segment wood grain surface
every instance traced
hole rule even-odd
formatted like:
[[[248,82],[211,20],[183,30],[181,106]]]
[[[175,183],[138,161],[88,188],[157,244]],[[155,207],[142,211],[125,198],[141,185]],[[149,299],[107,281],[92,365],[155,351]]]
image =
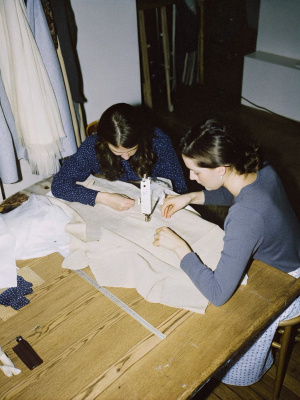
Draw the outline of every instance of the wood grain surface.
[[[33,294],[29,295],[30,304],[19,310],[16,315],[0,323],[0,345],[17,367],[23,369],[20,375],[9,378],[0,374],[0,399],[41,399],[45,400],[86,399],[183,399],[188,397],[211,377],[234,353],[254,336],[276,315],[291,302],[300,289],[300,282],[290,276],[260,262],[254,262],[250,269],[248,285],[239,288],[233,297],[222,307],[209,306],[205,315],[147,302],[133,289],[110,288],[108,289],[168,337],[163,340],[159,339],[73,271],[61,268],[63,257],[55,253],[45,257],[17,262],[19,267],[28,266],[46,282],[35,289]],[[45,362],[30,372],[12,350],[17,335],[22,335],[33,347]]]

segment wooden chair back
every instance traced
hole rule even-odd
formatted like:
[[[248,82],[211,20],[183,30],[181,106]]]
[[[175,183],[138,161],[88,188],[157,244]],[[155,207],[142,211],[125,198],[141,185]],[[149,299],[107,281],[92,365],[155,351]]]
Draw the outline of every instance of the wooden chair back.
[[[275,382],[273,394],[273,400],[278,400],[281,390],[285,375],[291,352],[295,342],[300,342],[300,314],[297,317],[287,320],[280,322],[276,333],[281,335],[279,342],[275,341],[272,342],[272,346],[279,351],[279,355],[276,374],[275,378]]]
[[[97,128],[99,120],[95,120],[97,121],[94,121],[87,125],[86,130],[86,136],[91,136],[93,134],[97,132]]]

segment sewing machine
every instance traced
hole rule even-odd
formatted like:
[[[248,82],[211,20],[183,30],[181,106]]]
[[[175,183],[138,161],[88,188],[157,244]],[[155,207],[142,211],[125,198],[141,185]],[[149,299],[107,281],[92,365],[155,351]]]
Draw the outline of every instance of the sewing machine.
[[[152,209],[151,182],[151,178],[146,176],[146,174],[145,174],[142,179],[140,185],[141,195],[140,199],[141,211],[145,216],[145,222],[149,222],[154,211],[159,201],[159,199],[158,198],[155,204]]]
[[[140,185],[141,194],[140,201],[141,207],[141,211],[145,216],[145,220],[147,223],[150,219],[151,209],[151,178],[146,176],[146,174],[145,174],[142,179]]]

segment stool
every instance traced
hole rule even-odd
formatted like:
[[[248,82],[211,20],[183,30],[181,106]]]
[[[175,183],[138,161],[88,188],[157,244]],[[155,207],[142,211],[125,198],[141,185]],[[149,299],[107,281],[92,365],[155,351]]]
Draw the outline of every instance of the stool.
[[[278,328],[277,333],[281,334],[280,343],[273,341],[272,344],[273,347],[279,350],[279,356],[276,374],[275,378],[275,382],[273,396],[273,400],[277,400],[279,397],[283,382],[288,362],[288,350],[290,349],[294,342],[300,342],[300,315],[294,318],[280,322]],[[292,335],[293,328],[296,328],[296,335]]]

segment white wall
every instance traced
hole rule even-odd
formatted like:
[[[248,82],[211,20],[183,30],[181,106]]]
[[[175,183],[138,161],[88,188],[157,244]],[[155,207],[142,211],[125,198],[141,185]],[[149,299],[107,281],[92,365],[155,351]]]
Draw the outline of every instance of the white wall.
[[[126,102],[132,104],[141,104],[141,90],[137,23],[136,0],[70,0],[73,9],[78,30],[78,42],[77,49],[83,77],[84,93],[88,101],[84,105],[88,123],[98,119],[104,110],[111,105],[118,102]],[[21,160],[21,168],[23,180],[17,183],[3,185],[6,198],[44,178],[37,175],[32,175],[27,160]],[[0,192],[0,201],[4,200]]]
[[[244,57],[244,66],[242,90],[242,97],[259,106],[286,117],[300,122],[300,43],[300,0],[261,0],[257,42],[257,51]],[[249,106],[253,105],[242,98],[242,104]]]
[[[300,59],[300,0],[261,0],[258,35],[257,42],[257,50],[292,58]]]
[[[104,110],[114,103],[125,102],[132,104],[141,104],[141,91],[137,23],[136,0],[71,0],[78,30],[78,40],[77,49],[80,61],[84,85],[84,93],[88,101],[84,106],[88,123],[98,119]]]

